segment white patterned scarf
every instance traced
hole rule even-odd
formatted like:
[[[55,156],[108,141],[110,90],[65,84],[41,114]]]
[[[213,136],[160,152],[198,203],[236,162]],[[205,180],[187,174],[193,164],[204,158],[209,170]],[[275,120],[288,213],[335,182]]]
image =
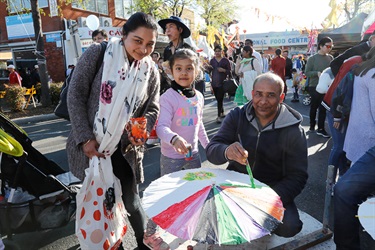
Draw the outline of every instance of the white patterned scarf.
[[[129,121],[132,115],[142,100],[147,88],[151,70],[153,66],[152,59],[148,56],[139,61],[135,60],[130,66],[122,39],[117,38],[113,38],[108,43],[105,53],[103,63],[103,73],[101,82],[101,86],[99,102],[99,108],[96,114],[93,128],[96,139],[100,146],[98,151],[106,154],[106,159],[100,158],[101,165],[108,164],[112,166],[110,157],[115,151],[125,128],[126,123]]]

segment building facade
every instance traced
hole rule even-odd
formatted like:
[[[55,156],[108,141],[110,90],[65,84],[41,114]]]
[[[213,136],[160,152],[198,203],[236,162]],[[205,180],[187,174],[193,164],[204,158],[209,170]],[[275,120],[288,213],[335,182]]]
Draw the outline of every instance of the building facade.
[[[71,64],[76,64],[80,54],[92,44],[91,35],[92,31],[87,26],[87,17],[92,14],[99,18],[100,28],[105,29],[110,37],[116,36],[121,37],[122,33],[122,27],[131,13],[137,12],[131,8],[131,0],[91,0],[85,1],[85,7],[74,4],[65,5],[63,1],[58,7],[56,0],[38,0],[39,7],[43,12],[41,19],[42,24],[41,29],[43,33],[44,49],[48,73],[54,82],[64,81],[67,66]],[[30,13],[20,11],[20,6],[30,9],[30,2],[27,0],[9,0],[4,2],[0,1],[0,80],[7,80],[7,75],[6,66],[13,63],[17,69],[25,69],[29,71],[38,63],[36,57],[36,45],[33,21]],[[162,34],[162,30],[160,27],[157,45],[157,49],[165,48],[169,38]],[[182,17],[190,28],[194,22],[194,13],[187,13],[186,17]],[[74,28],[70,28],[73,24]]]

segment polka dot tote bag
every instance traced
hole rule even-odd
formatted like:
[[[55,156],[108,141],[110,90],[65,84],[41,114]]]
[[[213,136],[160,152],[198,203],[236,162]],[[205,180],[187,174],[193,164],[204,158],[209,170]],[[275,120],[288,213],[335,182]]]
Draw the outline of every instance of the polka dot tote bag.
[[[107,250],[117,249],[121,243],[121,241],[127,230],[126,218],[127,214],[121,196],[122,194],[120,181],[114,176],[111,168],[101,168],[100,162],[105,159],[94,157],[90,160],[90,167],[86,169],[86,175],[82,187],[77,195],[76,234],[82,249],[87,250],[98,250],[102,249]]]

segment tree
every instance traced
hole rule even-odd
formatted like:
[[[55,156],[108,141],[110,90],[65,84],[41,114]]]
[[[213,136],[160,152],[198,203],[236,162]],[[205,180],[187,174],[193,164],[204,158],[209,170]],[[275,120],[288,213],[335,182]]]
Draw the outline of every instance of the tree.
[[[234,0],[197,0],[197,4],[204,10],[201,16],[205,21],[206,26],[211,26],[218,29],[224,24],[231,22],[236,15],[237,7]]]
[[[183,11],[186,6],[191,6],[192,4],[192,0],[135,0],[134,3],[134,7],[138,10],[151,15],[156,19],[161,19],[166,18],[172,15],[181,17]]]
[[[359,13],[364,12],[368,13],[372,10],[373,10],[375,6],[375,2],[374,1],[362,0],[345,0],[343,7],[344,13],[345,11],[346,20],[349,21],[358,15]]]
[[[33,21],[35,37],[36,45],[36,55],[38,62],[40,79],[41,83],[41,98],[42,106],[46,107],[47,106],[51,105],[51,100],[49,92],[48,76],[47,69],[46,60],[44,50],[44,46],[43,33],[41,29],[42,25],[41,18],[38,5],[38,0],[30,0],[31,6],[32,17]]]

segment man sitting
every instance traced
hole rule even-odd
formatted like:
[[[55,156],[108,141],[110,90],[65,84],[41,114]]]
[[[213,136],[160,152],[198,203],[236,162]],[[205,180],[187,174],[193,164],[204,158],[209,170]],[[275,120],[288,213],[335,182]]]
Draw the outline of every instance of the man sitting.
[[[283,92],[284,82],[280,77],[272,73],[266,73],[257,77],[254,83],[252,94],[253,100],[242,107],[234,109],[227,115],[218,132],[212,139],[206,148],[207,159],[214,164],[223,164],[229,160],[228,170],[232,170],[242,173],[248,173],[245,166],[248,159],[252,169],[254,178],[270,186],[280,197],[285,209],[283,223],[275,230],[274,234],[284,237],[292,237],[302,230],[302,222],[299,218],[298,210],[294,202],[295,197],[302,191],[308,178],[307,169],[307,144],[305,134],[301,125],[302,115],[282,102],[285,96]],[[239,138],[243,139],[241,144]]]

